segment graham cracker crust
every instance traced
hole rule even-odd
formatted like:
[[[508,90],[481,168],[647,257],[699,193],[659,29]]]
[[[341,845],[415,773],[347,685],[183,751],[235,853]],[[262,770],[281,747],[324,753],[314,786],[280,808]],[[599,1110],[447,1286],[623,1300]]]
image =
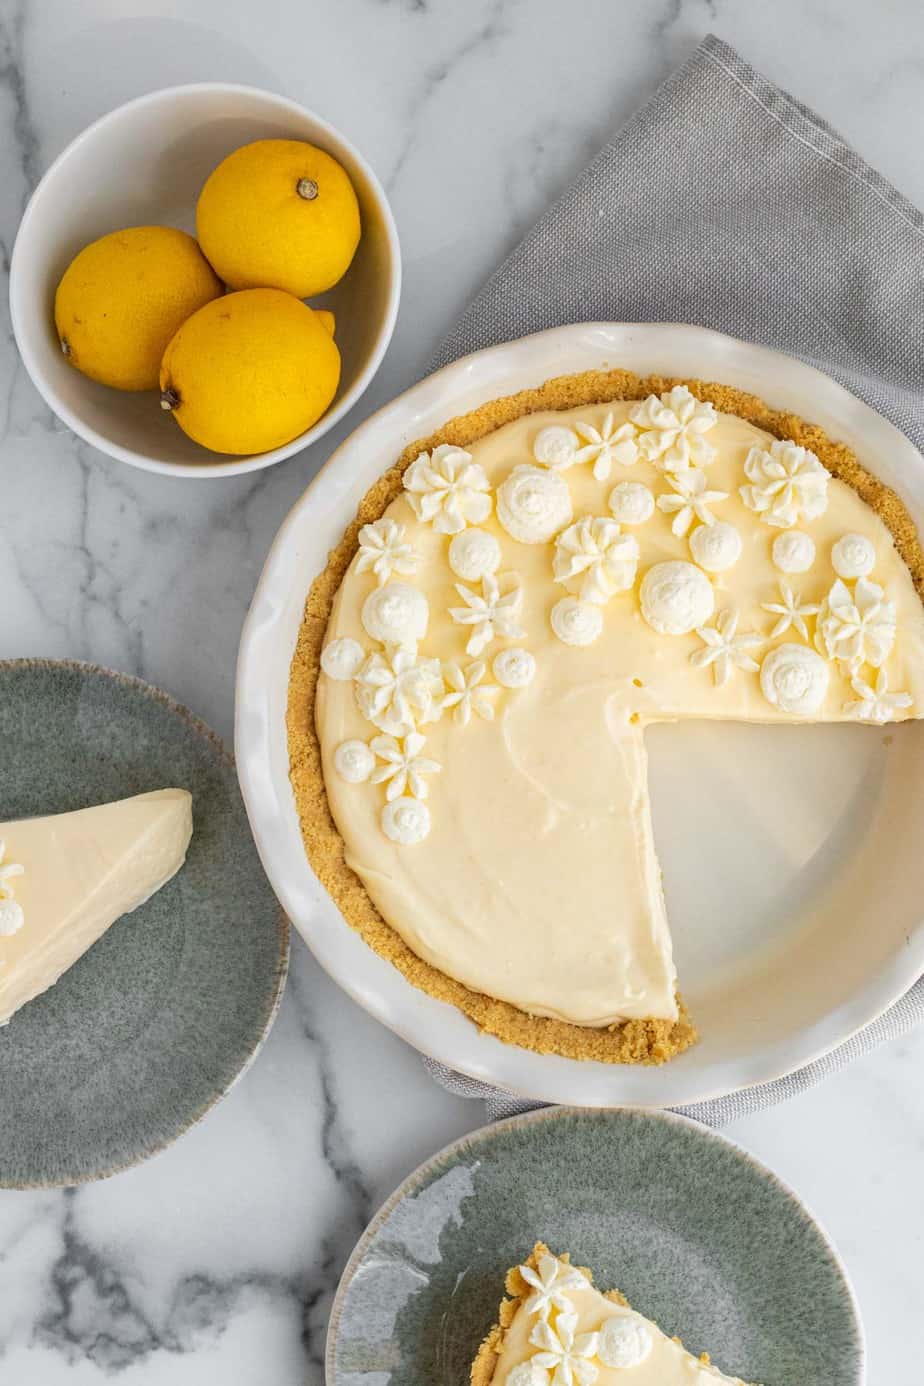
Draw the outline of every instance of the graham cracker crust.
[[[532,1016],[510,1004],[473,991],[420,959],[380,915],[359,879],[345,863],[343,844],[329,810],[315,725],[315,697],[323,643],[334,598],[357,549],[359,528],[377,519],[402,491],[403,472],[419,454],[443,443],[467,446],[513,420],[536,412],[642,398],[685,383],[695,395],[725,413],[735,414],[776,437],[791,439],[813,451],[833,475],[847,484],[882,518],[924,601],[924,555],[915,526],[900,497],[867,471],[845,445],[831,439],[822,429],[790,413],[773,409],[758,397],[719,383],[658,376],[641,377],[621,369],[552,378],[541,386],[501,398],[446,423],[438,431],[411,444],[363,497],[354,520],[309,590],[290,672],[287,713],[290,772],[306,853],[313,870],[351,927],[414,986],[458,1008],[482,1030],[506,1042],[532,1051],[610,1063],[661,1064],[691,1046],[698,1035],[680,997],[678,1021],[632,1020],[598,1030],[554,1019]]]

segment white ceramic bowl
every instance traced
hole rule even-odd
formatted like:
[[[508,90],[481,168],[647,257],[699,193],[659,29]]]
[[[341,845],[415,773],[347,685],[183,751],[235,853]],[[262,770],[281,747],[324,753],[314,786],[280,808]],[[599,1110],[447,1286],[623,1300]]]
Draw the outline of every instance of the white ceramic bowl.
[[[160,90],[123,105],[91,125],[68,146],[47,171],[28,204],[16,240],[10,272],[11,315],[18,348],[32,380],[54,412],[85,441],[116,458],[151,471],[189,477],[216,477],[261,469],[296,453],[326,433],[360,397],[372,378],[388,346],[397,314],[401,277],[400,251],[393,217],[379,180],[355,148],[330,125],[290,99],[254,88],[220,83],[204,83]],[[343,280],[313,305],[332,308],[337,318],[336,339],[342,355],[342,377],[334,403],[313,427],[285,446],[238,460],[209,452],[192,441],[160,407],[155,393],[125,393],[92,382],[65,363],[53,327],[53,300],[58,281],[71,259],[89,241],[126,226],[163,222],[195,233],[195,204],[206,177],[227,154],[249,141],[272,137],[303,139],[324,148],[344,165],[358,194],[363,233],[354,262]]]
[[[924,791],[924,722],[880,730],[853,726],[768,727],[697,724],[653,728],[647,733],[656,841],[664,875],[681,987],[701,1032],[700,1043],[662,1068],[620,1067],[533,1054],[480,1033],[458,1010],[415,989],[346,925],[305,859],[289,777],[285,720],[288,674],[306,593],[369,486],[410,441],[428,434],[454,415],[559,374],[618,365],[638,371],[711,379],[740,387],[814,421],[853,448],[866,467],[898,491],[924,534],[924,459],[895,428],[824,375],[788,357],[692,326],[587,324],[560,328],[472,355],[427,378],[366,422],[341,446],[287,518],[271,550],[243,632],[237,679],[236,752],[243,793],[264,867],[285,909],[324,967],[363,1006],[420,1050],[472,1076],[537,1099],[585,1105],[671,1106],[693,1102],[782,1076],[842,1043],[894,1001],[924,971]]]

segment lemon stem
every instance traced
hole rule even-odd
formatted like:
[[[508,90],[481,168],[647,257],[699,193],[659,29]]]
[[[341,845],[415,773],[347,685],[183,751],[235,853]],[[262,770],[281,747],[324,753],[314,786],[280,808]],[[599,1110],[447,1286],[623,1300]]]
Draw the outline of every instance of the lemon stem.
[[[71,354],[71,347],[66,337],[62,337],[60,340],[60,346],[62,353],[65,357],[69,357]]]
[[[178,407],[181,401],[178,392],[171,387],[168,387],[161,392],[160,400],[161,408],[166,411],[173,411]]]
[[[296,188],[297,194],[305,200],[310,201],[317,198],[319,191],[317,183],[311,179],[306,177],[300,179],[297,183]]]

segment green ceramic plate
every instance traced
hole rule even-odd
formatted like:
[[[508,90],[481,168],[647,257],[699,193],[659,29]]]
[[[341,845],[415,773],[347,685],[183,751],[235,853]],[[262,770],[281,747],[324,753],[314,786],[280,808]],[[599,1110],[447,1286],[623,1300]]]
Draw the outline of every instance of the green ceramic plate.
[[[101,1177],[139,1162],[171,1142],[207,1111],[230,1087],[259,1047],[276,1013],[288,964],[288,926],[263,875],[238,790],[233,763],[216,736],[182,707],[144,682],[89,665],[24,659],[0,664],[0,820],[61,812],[169,786],[188,788],[193,796],[194,833],[184,869],[146,904],[121,920],[51,989],[21,1010],[0,1033],[0,1186],[17,1187],[70,1184]]]
[[[719,1368],[767,1386],[856,1386],[864,1380],[862,1337],[856,1307],[843,1267],[824,1234],[789,1189],[739,1148],[702,1126],[671,1114],[628,1109],[601,1111],[555,1108],[510,1119],[466,1137],[419,1168],[388,1201],[362,1237],[344,1273],[331,1315],[327,1355],[327,1386],[465,1386],[476,1349],[495,1319],[506,1269],[525,1257],[538,1237],[591,1268],[600,1288],[620,1288],[634,1306],[695,1352],[709,1350]]]

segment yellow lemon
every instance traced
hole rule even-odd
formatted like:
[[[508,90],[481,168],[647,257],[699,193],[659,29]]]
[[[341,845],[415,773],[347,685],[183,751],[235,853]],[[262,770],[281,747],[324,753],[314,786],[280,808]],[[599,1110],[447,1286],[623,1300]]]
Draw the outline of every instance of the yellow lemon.
[[[182,325],[166,349],[160,371],[161,403],[191,438],[213,451],[242,455],[261,453],[286,444],[309,428],[325,412],[335,395],[340,375],[340,354],[333,340],[333,314],[316,312],[289,294],[275,289],[260,288],[232,293],[203,307]]]
[[[221,278],[233,289],[268,286],[286,290],[299,299],[325,292],[343,276],[351,262],[360,238],[360,213],[355,193],[345,169],[328,154],[306,142],[278,139],[256,141],[233,152],[213,171],[202,189],[197,206],[197,231],[203,251]]]
[[[223,293],[223,287],[192,236],[173,228],[141,225],[111,233],[85,247],[70,264],[59,283],[55,299],[55,323],[62,350],[70,364],[93,380],[127,391],[157,389],[161,359],[168,342],[188,316]]]

